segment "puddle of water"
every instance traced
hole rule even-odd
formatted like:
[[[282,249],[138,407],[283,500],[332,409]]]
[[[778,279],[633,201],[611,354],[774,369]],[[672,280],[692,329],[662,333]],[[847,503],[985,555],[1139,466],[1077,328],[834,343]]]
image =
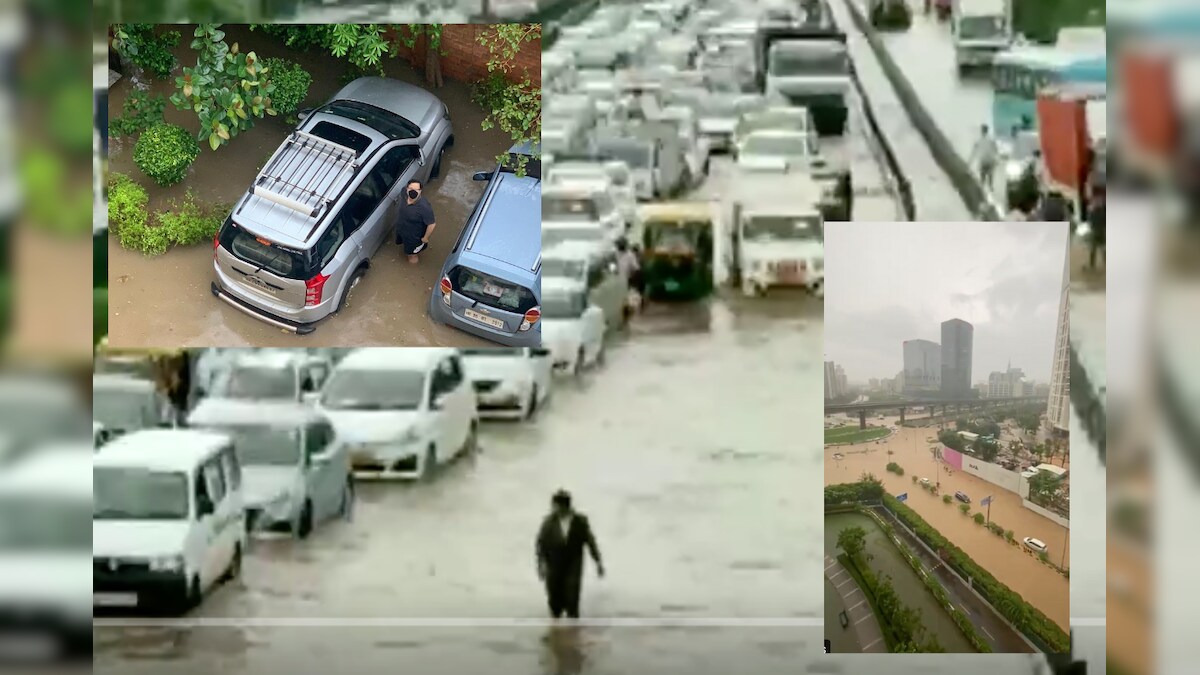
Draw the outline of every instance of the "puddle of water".
[[[417,265],[409,264],[397,248],[386,242],[374,256],[372,268],[356,290],[356,305],[327,321],[312,334],[300,338],[228,308],[208,292],[213,275],[211,247],[207,244],[175,249],[151,259],[120,247],[115,238],[110,240],[110,342],[123,346],[299,346],[350,346],[383,345],[472,347],[492,344],[465,333],[428,321],[427,303],[444,261],[483,188],[469,178],[474,172],[493,168],[496,156],[512,144],[502,131],[481,131],[482,110],[471,101],[468,84],[448,80],[435,92],[452,111],[456,143],[443,159],[442,178],[434,180],[427,191],[439,224],[428,251]],[[148,190],[150,211],[167,210],[190,189],[203,201],[232,203],[240,198],[270,155],[294,127],[278,116],[256,121],[256,126],[214,153],[205,144],[185,181],[162,189],[143,175],[132,162],[132,139],[113,139],[110,145],[110,169],[130,175]],[[314,76],[304,107],[317,106],[339,90],[347,62],[318,52],[294,52],[274,37],[237,25],[226,25],[227,43],[238,42],[242,51],[254,50],[260,58],[279,57],[298,62]],[[123,77],[109,92],[109,116],[119,116],[123,102],[135,85],[169,98],[174,86],[174,74],[166,81],[147,81],[144,76]],[[424,87],[423,76],[401,59],[384,59],[386,76]],[[180,111],[168,102],[163,119],[192,131],[198,129],[197,117],[190,111]],[[181,64],[192,66],[196,57],[188,46],[193,26],[175,26],[185,37],[174,51]]]

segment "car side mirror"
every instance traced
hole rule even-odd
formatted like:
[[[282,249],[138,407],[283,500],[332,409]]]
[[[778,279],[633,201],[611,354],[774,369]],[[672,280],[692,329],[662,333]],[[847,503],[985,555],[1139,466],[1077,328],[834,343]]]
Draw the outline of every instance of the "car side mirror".
[[[297,118],[302,121],[306,119],[313,112],[313,108],[307,108],[301,110],[297,112]]]
[[[473,174],[472,179],[474,181],[489,181],[491,178],[491,172],[480,171]]]
[[[215,506],[210,498],[206,496],[198,497],[197,506],[197,514],[199,518],[214,514],[215,512]]]

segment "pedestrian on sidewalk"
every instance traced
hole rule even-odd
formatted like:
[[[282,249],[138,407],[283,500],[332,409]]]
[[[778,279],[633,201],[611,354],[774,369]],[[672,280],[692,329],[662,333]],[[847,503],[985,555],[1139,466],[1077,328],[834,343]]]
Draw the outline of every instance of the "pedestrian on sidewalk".
[[[584,563],[585,546],[596,564],[598,577],[604,577],[605,570],[596,541],[587,517],[573,509],[571,494],[564,490],[560,490],[552,496],[551,511],[542,522],[536,541],[537,570],[540,579],[544,582],[551,616],[556,619],[565,616],[572,619],[579,619],[579,609]]]
[[[396,243],[402,245],[410,263],[418,263],[418,254],[428,247],[429,240],[436,226],[434,212],[432,206],[423,196],[422,182],[414,180],[407,185],[406,192],[399,205],[399,211],[395,229]]]
[[[978,163],[980,180],[985,190],[990,191],[992,187],[994,173],[999,157],[999,148],[995,138],[991,133],[988,125],[984,123],[981,127],[981,134],[971,152],[971,160]]]

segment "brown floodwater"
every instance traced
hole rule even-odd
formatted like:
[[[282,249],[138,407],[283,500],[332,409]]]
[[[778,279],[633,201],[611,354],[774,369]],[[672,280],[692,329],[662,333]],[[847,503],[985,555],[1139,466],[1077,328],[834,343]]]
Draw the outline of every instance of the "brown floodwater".
[[[485,185],[471,180],[472,173],[494,167],[496,157],[513,143],[503,131],[482,131],[483,110],[471,101],[469,84],[448,80],[436,93],[448,106],[454,123],[455,145],[444,156],[441,178],[434,180],[425,194],[432,202],[439,226],[419,264],[409,264],[397,247],[386,244],[374,255],[373,266],[356,290],[356,305],[323,322],[312,335],[297,336],[247,316],[220,302],[208,290],[213,277],[211,245],[207,242],[188,247],[177,247],[154,258],[121,247],[115,236],[109,239],[110,343],[121,346],[457,346],[485,346],[490,343],[428,320],[427,303],[443,263]],[[133,138],[110,140],[110,170],[130,175],[149,191],[149,211],[167,210],[190,190],[203,201],[231,203],[241,197],[263,164],[294,127],[281,116],[259,120],[255,127],[214,152],[205,144],[184,182],[165,188],[157,186],[132,163]],[[280,57],[299,63],[314,76],[304,107],[316,106],[340,89],[348,63],[318,51],[298,52],[287,48],[280,39],[237,25],[226,25],[226,41],[263,58]],[[109,118],[121,115],[123,102],[135,86],[169,98],[179,69],[165,82],[131,71],[110,89]],[[401,59],[384,60],[385,75],[424,87],[424,77]],[[199,121],[190,111],[178,111],[168,102],[164,121],[195,131]],[[193,26],[177,26],[183,36],[175,53],[181,64],[195,64],[190,44]]]
[[[1070,567],[1069,530],[1024,507],[1020,496],[959,469],[950,473],[934,462],[928,439],[936,437],[937,427],[902,428],[876,445],[874,441],[859,444],[825,447],[825,485],[853,482],[864,472],[870,472],[883,481],[886,490],[892,494],[908,493],[907,505],[1000,581],[1048,616],[1065,630],[1069,630],[1069,580],[1041,562],[1018,543],[1025,537],[1033,537],[1046,542],[1051,562]],[[940,495],[953,494],[963,490],[972,500],[970,515],[980,511],[987,515],[988,507],[979,507],[979,501],[990,495],[993,499],[990,513],[992,520],[1013,531],[1017,544],[1011,544],[960,513],[957,500],[945,505]],[[912,483],[913,475],[940,482],[940,494],[933,496]],[[906,471],[903,477],[886,471],[886,465],[893,460]],[[871,422],[897,424],[898,416]],[[833,460],[834,453],[844,455],[843,459]]]

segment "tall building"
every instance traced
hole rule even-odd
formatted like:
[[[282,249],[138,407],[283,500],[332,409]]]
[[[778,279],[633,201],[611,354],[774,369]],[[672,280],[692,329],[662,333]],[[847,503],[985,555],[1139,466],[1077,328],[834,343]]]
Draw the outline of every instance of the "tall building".
[[[941,374],[940,391],[944,398],[970,398],[972,389],[971,382],[973,326],[968,322],[955,318],[941,323]]]
[[[831,361],[824,361],[824,396],[825,400],[830,400],[838,397],[835,364]]]
[[[849,390],[847,378],[841,365],[836,365],[835,368],[838,396],[845,395]]]
[[[917,396],[935,393],[940,389],[941,375],[941,345],[928,340],[916,339],[903,341],[904,394]]]
[[[1031,388],[1025,379],[1023,371],[1019,368],[1014,368],[1010,365],[1006,371],[993,371],[989,376],[987,387],[987,398],[1004,398],[1021,397],[1027,395]]]
[[[868,386],[870,390],[875,391],[879,390],[881,384],[879,378],[870,378],[868,382]]]
[[[1060,296],[1060,304],[1058,314],[1058,322],[1052,366],[1050,388],[1046,418],[1048,426],[1056,433],[1066,434],[1069,427],[1070,406],[1069,385],[1070,355],[1069,326],[1069,247],[1065,257]]]

